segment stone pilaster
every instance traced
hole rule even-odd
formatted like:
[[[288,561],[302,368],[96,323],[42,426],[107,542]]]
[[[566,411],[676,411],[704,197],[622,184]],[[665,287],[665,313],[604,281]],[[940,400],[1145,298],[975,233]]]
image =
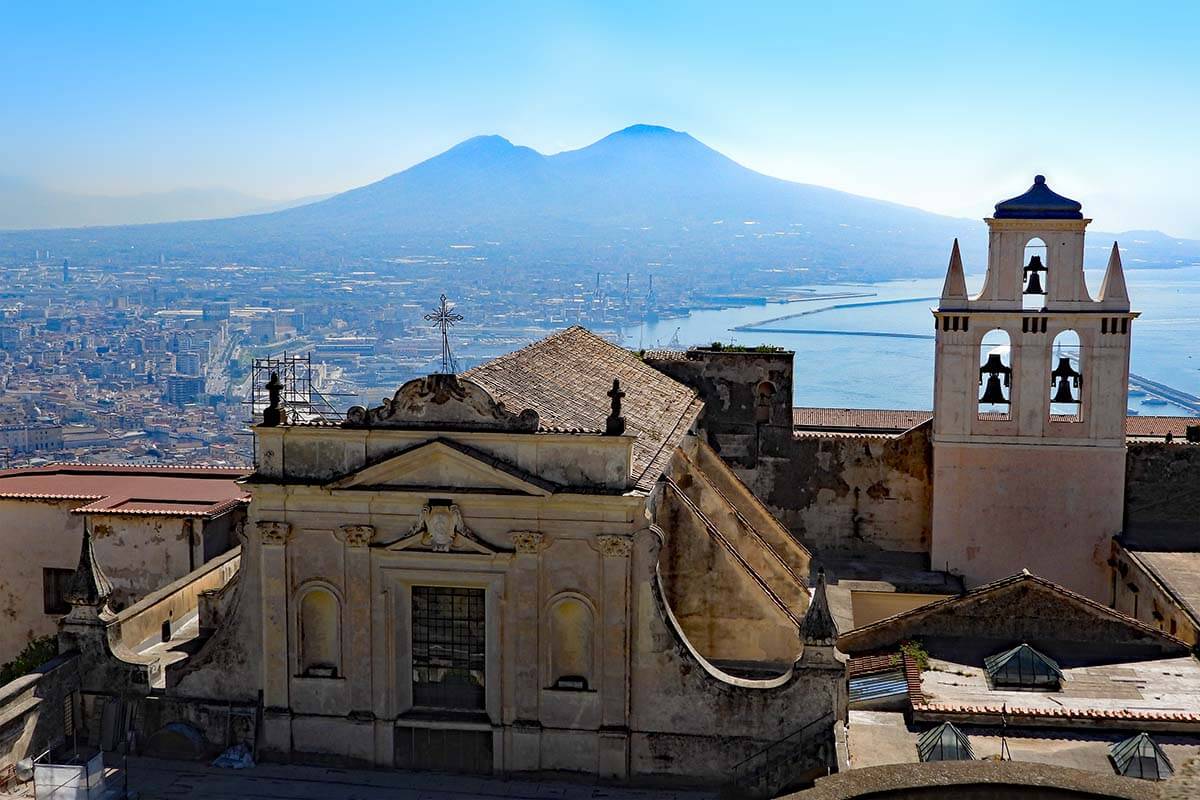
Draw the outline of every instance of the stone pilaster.
[[[288,687],[291,670],[288,661],[288,607],[286,546],[292,532],[290,524],[276,521],[259,521],[257,527],[259,536],[262,604],[262,657],[264,704],[267,709],[278,711],[288,709]]]
[[[348,682],[350,713],[362,719],[373,718],[372,707],[371,598],[371,564],[369,544],[374,535],[374,527],[367,525],[342,526],[342,537],[345,543],[345,587],[346,607],[343,613],[344,619],[343,637],[344,655],[342,662],[343,674]]]
[[[540,730],[541,656],[539,644],[540,590],[540,555],[545,543],[543,534],[529,531],[519,531],[512,534],[516,556],[513,562],[510,586],[512,615],[515,633],[513,683],[513,725],[510,730],[507,769],[514,771],[534,771],[540,767]]]
[[[599,536],[596,544],[603,557],[603,649],[601,685],[601,727],[599,745],[599,769],[602,777],[625,779],[628,775],[628,720],[626,715],[629,661],[629,593],[630,561],[633,539],[626,536]]]

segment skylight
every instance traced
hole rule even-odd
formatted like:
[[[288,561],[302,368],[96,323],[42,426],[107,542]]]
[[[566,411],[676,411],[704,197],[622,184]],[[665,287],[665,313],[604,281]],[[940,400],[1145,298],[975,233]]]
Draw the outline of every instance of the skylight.
[[[946,761],[969,761],[975,759],[968,737],[951,723],[946,722],[921,734],[918,739],[917,748],[921,762]]]
[[[1059,665],[1052,659],[1036,650],[1027,644],[1023,643],[1011,649],[985,658],[985,670],[993,686],[1007,688],[1054,690],[1060,688],[1063,676]]]
[[[1174,772],[1172,764],[1160,746],[1145,731],[1110,746],[1110,756],[1118,774],[1128,777],[1157,781],[1169,778]]]

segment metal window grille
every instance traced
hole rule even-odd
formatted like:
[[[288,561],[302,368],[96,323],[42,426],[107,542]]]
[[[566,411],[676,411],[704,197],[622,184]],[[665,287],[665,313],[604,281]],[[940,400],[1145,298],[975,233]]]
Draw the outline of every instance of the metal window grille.
[[[485,602],[483,589],[447,587],[413,586],[412,591],[412,659],[413,700],[415,706],[462,709],[483,709],[485,680]]]

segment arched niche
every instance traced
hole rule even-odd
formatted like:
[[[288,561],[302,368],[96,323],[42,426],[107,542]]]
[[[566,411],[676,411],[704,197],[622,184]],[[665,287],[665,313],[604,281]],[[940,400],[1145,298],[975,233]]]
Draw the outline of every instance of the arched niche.
[[[774,382],[767,380],[763,380],[756,385],[755,392],[755,418],[757,423],[770,423],[771,419],[773,406],[778,389]]]
[[[1049,413],[1051,421],[1066,422],[1082,421],[1082,412],[1083,374],[1085,370],[1081,355],[1080,338],[1077,332],[1070,328],[1057,334],[1051,345],[1049,388]],[[1072,398],[1070,402],[1060,402],[1068,397]]]
[[[595,612],[590,602],[584,596],[574,593],[563,593],[552,599],[547,607],[548,642],[546,667],[547,673],[547,686],[556,689],[585,691],[595,689],[595,634]]]
[[[297,595],[297,674],[307,677],[321,677],[334,678],[341,676],[341,639],[340,630],[341,602],[334,590],[325,583],[311,583],[301,588]]]
[[[1011,339],[1008,333],[999,327],[986,332],[980,341],[978,357],[979,372],[977,412],[980,419],[995,420],[1011,420],[1012,380],[1013,371]]]
[[[1023,309],[1039,311],[1045,307],[1049,277],[1049,254],[1046,242],[1039,237],[1033,236],[1026,242],[1023,249],[1021,295]]]

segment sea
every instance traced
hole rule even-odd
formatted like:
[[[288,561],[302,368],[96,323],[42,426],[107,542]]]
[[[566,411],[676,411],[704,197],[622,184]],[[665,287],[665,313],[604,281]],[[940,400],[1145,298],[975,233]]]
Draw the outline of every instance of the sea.
[[[794,287],[787,300],[694,312],[683,318],[658,319],[622,329],[622,344],[633,349],[674,348],[718,342],[747,346],[766,344],[795,350],[794,405],[855,408],[932,409],[934,336],[931,308],[936,307],[943,280],[938,278],[864,283],[844,283]],[[1133,310],[1141,312],[1132,329],[1131,373],[1193,395],[1200,395],[1200,265],[1173,269],[1125,269]],[[1190,410],[1141,395],[1135,388],[1128,401],[1131,413],[1150,415],[1193,415]],[[1087,285],[1093,294],[1098,293],[1103,271],[1086,272]],[[969,293],[980,290],[983,273],[967,277]]]

